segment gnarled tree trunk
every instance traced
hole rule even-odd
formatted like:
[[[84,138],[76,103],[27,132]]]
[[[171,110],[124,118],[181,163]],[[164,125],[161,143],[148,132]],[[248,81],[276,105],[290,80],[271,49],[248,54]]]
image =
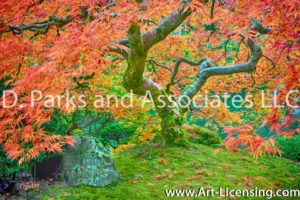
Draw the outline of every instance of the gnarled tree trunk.
[[[132,24],[128,31],[129,39],[120,40],[119,43],[128,47],[128,52],[120,51],[120,49],[110,49],[121,54],[127,59],[128,65],[123,78],[123,85],[125,89],[139,95],[146,95],[147,92],[150,92],[154,102],[157,111],[162,120],[161,125],[162,133],[167,143],[173,143],[177,144],[181,142],[184,134],[183,127],[184,118],[184,113],[188,111],[188,105],[182,98],[181,102],[175,102],[169,99],[167,92],[169,91],[170,85],[174,84],[174,81],[177,73],[182,62],[195,66],[199,66],[198,72],[195,81],[187,87],[187,88],[182,94],[192,99],[199,91],[209,77],[217,75],[226,75],[244,72],[251,72],[256,69],[256,65],[262,55],[262,52],[259,46],[251,39],[247,39],[247,44],[251,51],[251,58],[247,63],[225,67],[213,67],[209,59],[208,58],[204,58],[196,62],[190,61],[184,58],[179,58],[176,63],[172,72],[173,74],[170,83],[166,86],[166,90],[156,83],[143,77],[148,51],[152,46],[161,41],[181,24],[191,13],[190,9],[183,6],[181,9],[173,13],[170,17],[165,19],[156,26],[153,31],[148,31],[143,34],[141,33],[140,28],[137,24]],[[161,99],[167,104],[165,106],[161,106]]]

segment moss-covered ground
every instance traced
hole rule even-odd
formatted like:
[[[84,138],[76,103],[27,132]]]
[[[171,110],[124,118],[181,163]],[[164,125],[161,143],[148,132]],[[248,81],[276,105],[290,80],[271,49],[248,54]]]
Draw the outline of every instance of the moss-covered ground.
[[[114,155],[115,165],[121,176],[120,182],[109,185],[105,188],[96,188],[83,186],[74,188],[63,186],[52,186],[47,193],[40,196],[41,199],[55,200],[59,199],[74,200],[113,200],[137,200],[160,199],[230,199],[227,197],[167,197],[165,194],[165,189],[195,189],[198,193],[199,187],[207,188],[211,187],[218,191],[220,187],[234,189],[253,189],[257,187],[259,189],[300,189],[300,165],[292,161],[277,156],[273,157],[265,156],[254,159],[246,152],[237,153],[231,156],[229,152],[222,151],[214,155],[215,148],[198,144],[193,147],[188,149],[181,147],[166,147],[156,144],[142,144]],[[237,199],[265,199],[267,198],[249,197],[240,197]],[[274,199],[297,199],[291,198],[275,197]]]

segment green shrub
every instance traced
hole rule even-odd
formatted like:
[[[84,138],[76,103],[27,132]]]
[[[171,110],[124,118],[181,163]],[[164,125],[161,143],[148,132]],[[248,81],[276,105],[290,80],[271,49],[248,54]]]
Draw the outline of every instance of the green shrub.
[[[289,138],[284,139],[283,137],[277,137],[275,138],[278,143],[277,144],[282,151],[283,151],[282,156],[293,160],[300,161],[300,135],[297,135],[293,138],[287,139]]]
[[[198,125],[194,125],[186,128],[186,131],[190,133],[191,135],[190,139],[191,141],[196,143],[208,145],[212,145],[221,144],[222,142],[222,141],[221,137],[217,134],[213,132],[208,129],[202,127],[196,126]]]
[[[125,122],[114,121],[110,121],[112,122],[107,123],[96,136],[96,138],[97,140],[102,142],[104,145],[114,147],[112,148],[117,148],[118,146],[122,144],[126,144],[129,140],[130,137],[134,136],[135,132],[136,132],[137,126],[135,125],[130,125]]]
[[[7,157],[6,153],[3,151],[3,147],[4,146],[0,145],[0,177],[4,178],[8,178],[12,176],[13,174],[21,172],[26,172],[30,173],[31,170],[33,166],[37,163],[41,162],[46,158],[54,157],[60,155],[62,154],[58,152],[43,153],[39,153],[41,154],[35,159],[31,160],[25,160],[20,166],[18,163],[18,159],[15,159],[13,160]]]
[[[74,129],[71,133],[72,136],[83,136],[86,134],[80,129]]]

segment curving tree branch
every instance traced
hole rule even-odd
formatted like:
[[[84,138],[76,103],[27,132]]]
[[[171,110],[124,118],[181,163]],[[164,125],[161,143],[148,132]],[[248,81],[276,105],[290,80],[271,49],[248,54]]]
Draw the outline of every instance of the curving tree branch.
[[[144,44],[145,49],[148,50],[154,45],[165,39],[168,35],[172,32],[192,13],[191,9],[187,7],[187,4],[184,4],[180,9],[173,13],[168,17],[163,20],[150,31],[148,31],[142,34],[142,37]],[[129,39],[127,38],[125,39],[119,40],[118,43],[123,45],[129,47]]]
[[[110,0],[108,4],[98,12],[96,14],[96,18],[98,18],[98,15],[106,10],[107,10],[111,7],[116,5],[116,1],[114,0]]]
[[[51,26],[55,26],[59,27],[64,25],[72,21],[75,17],[73,16],[61,17],[61,18],[56,15],[56,12],[59,7],[55,10],[54,14],[51,14],[47,20],[42,21],[38,21],[30,24],[24,25],[23,22],[19,26],[17,25],[8,25],[8,29],[4,31],[7,32],[11,32],[14,34],[22,34],[25,30],[31,31],[36,33],[35,36],[39,34],[46,34]],[[89,15],[91,14],[86,12],[87,7],[86,6],[82,6],[82,11],[83,11],[88,15],[82,14],[77,14],[80,18],[84,19],[88,18],[89,19],[96,19],[101,12],[103,12],[111,7],[116,5],[116,1],[114,0],[110,0],[108,4],[109,5],[104,6],[99,12],[97,12],[95,16],[91,16]],[[35,5],[43,2],[45,0],[39,0],[28,7],[27,12],[28,12],[31,7]]]
[[[265,34],[269,33],[272,29],[268,28],[269,27],[264,27],[261,22],[257,22],[253,23],[251,28],[249,29],[254,30],[261,34]]]
[[[196,80],[191,84],[188,87],[183,93],[183,95],[185,95],[191,98],[192,98],[198,93],[201,88],[206,82],[208,78],[213,76],[220,75],[228,75],[238,73],[247,72],[251,72],[255,71],[257,62],[259,61],[262,56],[262,51],[260,47],[251,39],[247,39],[247,44],[251,51],[251,55],[250,59],[247,63],[241,64],[225,67],[212,67],[212,65],[209,59],[207,58],[203,58],[205,59],[201,64],[199,67],[198,74],[197,72]],[[187,103],[185,102],[181,102],[181,105],[185,105]]]
[[[173,74],[171,78],[169,83],[168,83],[166,87],[166,91],[168,94],[170,87],[170,86],[175,84],[175,79],[179,69],[180,64],[183,62],[188,64],[194,66],[200,65],[204,60],[205,59],[200,59],[199,61],[193,62],[195,61],[190,61],[183,57],[179,57],[181,58],[178,58],[176,62],[173,70]]]
[[[57,15],[53,14],[51,15],[50,15],[48,20],[41,21],[33,23],[27,25],[23,25],[23,24],[19,26],[13,25],[8,25],[8,29],[4,31],[7,32],[11,32],[14,34],[21,34],[25,31],[28,30],[37,33],[41,33],[46,34],[51,26],[57,26],[59,27],[71,22],[74,17],[70,17],[70,16],[59,18]]]
[[[157,65],[158,66],[167,70],[173,74],[173,71],[164,65],[159,63],[152,59],[147,59],[146,61],[150,63],[151,64]]]
[[[127,59],[128,57],[129,48],[125,46],[126,47],[122,47],[116,43],[111,43],[107,48],[109,51],[117,53],[121,55],[125,58]]]

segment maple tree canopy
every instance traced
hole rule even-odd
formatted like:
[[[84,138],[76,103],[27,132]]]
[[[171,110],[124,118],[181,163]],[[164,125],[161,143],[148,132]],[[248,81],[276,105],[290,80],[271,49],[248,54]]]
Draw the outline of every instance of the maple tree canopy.
[[[258,90],[278,90],[277,102],[286,105],[286,95],[293,90],[299,90],[299,1],[294,0],[286,1],[271,0],[257,1],[213,0],[185,0],[181,1],[149,0],[71,0],[67,1],[53,0],[6,0],[1,2],[0,9],[1,14],[0,19],[1,48],[0,59],[0,78],[11,77],[5,83],[13,86],[12,90],[18,95],[18,105],[11,108],[4,108],[0,104],[0,143],[9,157],[13,159],[19,158],[19,163],[38,157],[39,152],[60,151],[63,144],[70,144],[74,142],[72,137],[46,133],[43,128],[43,123],[50,121],[55,108],[44,108],[45,98],[31,106],[31,90],[43,91],[44,95],[62,95],[68,89],[71,94],[82,93],[93,99],[93,94],[107,94],[110,89],[132,91],[137,95],[135,101],[140,103],[138,98],[150,90],[156,103],[159,95],[164,95],[167,102],[170,94],[192,97],[205,91],[221,94],[225,92],[236,93],[243,91],[249,94],[253,94],[255,111],[261,115],[255,116],[250,113],[232,113],[223,106],[218,109],[193,110],[194,115],[209,117],[219,121],[244,125],[225,129],[229,133],[225,141],[225,148],[235,151],[242,144],[256,155],[263,152],[274,153],[279,150],[275,148],[273,139],[266,139],[253,133],[252,126],[263,121],[278,132],[281,127],[289,124],[292,108],[260,108]],[[156,107],[157,114],[161,119],[161,131],[168,143],[179,143],[183,136],[183,115],[192,108],[180,106],[188,103],[182,98],[177,107],[171,109],[166,106],[161,108]],[[129,114],[127,108],[109,108],[112,114],[119,117],[129,117],[133,113],[146,112],[149,108],[134,108]],[[61,112],[66,113],[74,112],[74,108],[62,107]],[[240,121],[242,115],[248,115],[251,120]],[[12,97],[7,99],[8,104],[14,101]],[[294,99],[299,99],[299,93],[295,93]],[[289,136],[293,136],[294,132],[284,133]]]

